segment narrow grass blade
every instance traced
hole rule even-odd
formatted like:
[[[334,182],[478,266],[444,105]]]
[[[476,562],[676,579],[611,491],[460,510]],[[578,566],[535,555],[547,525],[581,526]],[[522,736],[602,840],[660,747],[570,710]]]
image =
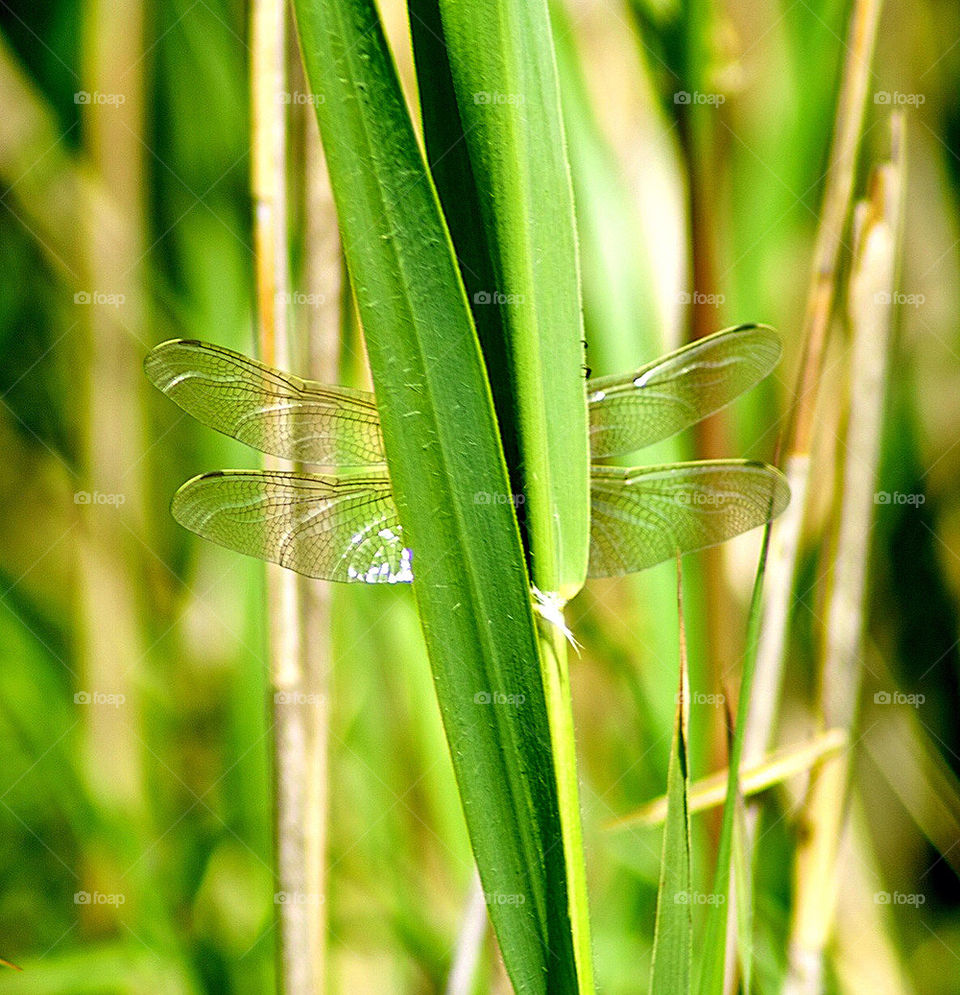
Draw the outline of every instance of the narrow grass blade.
[[[418,146],[372,0],[299,0],[295,4],[304,62],[316,105],[346,255],[370,357],[390,474],[405,536],[414,551],[414,587],[456,775],[490,913],[514,987],[523,992],[576,991],[577,984],[555,776],[527,574],[489,388],[469,308],[437,197]]]
[[[753,965],[753,916],[754,910],[752,880],[752,863],[743,793],[737,797],[734,827],[733,848],[733,856],[734,892],[736,900],[736,925],[737,947],[740,960],[741,988],[744,995],[750,995],[752,983]]]
[[[770,536],[770,522],[764,529],[762,547],[751,602],[736,722],[730,742],[728,780],[718,847],[713,892],[718,901],[711,909],[707,924],[707,932],[701,959],[698,991],[703,995],[715,995],[723,990],[726,956],[726,943],[734,828],[737,801],[741,796],[739,773],[743,753],[744,733],[756,662],[761,620],[762,593]]]
[[[690,830],[688,800],[689,778],[687,741],[687,703],[689,699],[685,645],[683,640],[681,611],[681,649],[677,704],[668,770],[667,789],[667,815],[664,829],[650,988],[651,995],[672,995],[690,991],[693,954],[692,887]]]

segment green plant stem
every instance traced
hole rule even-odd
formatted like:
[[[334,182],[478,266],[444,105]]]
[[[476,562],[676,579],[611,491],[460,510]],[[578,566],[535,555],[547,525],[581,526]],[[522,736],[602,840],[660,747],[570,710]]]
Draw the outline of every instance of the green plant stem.
[[[557,783],[558,800],[567,876],[569,912],[577,963],[580,992],[594,992],[587,885],[575,743],[575,735],[568,658],[568,645],[566,635],[559,625],[539,616],[537,620],[542,673]]]

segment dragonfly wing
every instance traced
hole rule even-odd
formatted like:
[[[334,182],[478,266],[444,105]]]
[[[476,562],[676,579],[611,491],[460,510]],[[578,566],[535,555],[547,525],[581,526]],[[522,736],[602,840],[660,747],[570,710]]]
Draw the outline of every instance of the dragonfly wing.
[[[592,459],[596,459],[634,451],[671,436],[727,405],[769,373],[780,359],[781,342],[773,329],[760,325],[743,325],[722,331],[696,341],[629,374],[591,379],[587,384]]]
[[[368,392],[327,386],[279,371],[226,348],[192,340],[172,340],[155,347],[145,359],[145,371],[150,381],[198,421],[257,449],[284,458],[328,466],[358,466],[385,461],[379,419],[374,396]]]
[[[405,547],[387,472],[359,477],[341,477],[280,472],[224,471],[195,477],[179,489],[172,502],[172,514],[181,525],[203,537],[235,551],[273,562],[308,576],[340,582],[393,583],[412,581],[412,551]]]
[[[765,464],[738,460],[724,460],[674,464],[642,468],[592,467],[591,481],[591,539],[588,575],[592,577],[617,576],[641,570],[684,553],[712,546],[761,525],[782,512],[789,501],[789,487],[781,472]]]

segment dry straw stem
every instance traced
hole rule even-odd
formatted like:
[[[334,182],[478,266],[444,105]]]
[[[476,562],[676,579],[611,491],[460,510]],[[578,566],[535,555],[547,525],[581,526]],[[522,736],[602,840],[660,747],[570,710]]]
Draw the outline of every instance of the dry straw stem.
[[[306,376],[323,383],[338,381],[342,280],[341,250],[334,203],[315,115],[308,106],[301,115],[305,130],[304,285],[309,299],[316,302],[306,308],[304,334]],[[326,896],[326,859],[329,810],[329,745],[332,686],[331,585],[311,578],[299,577],[303,638],[302,642],[303,686],[314,706],[307,709],[306,744],[307,792],[305,832],[307,875],[317,895]],[[313,910],[311,940],[319,993],[326,975],[326,901],[320,901]]]
[[[850,730],[854,723],[863,667],[863,609],[890,346],[898,248],[902,223],[903,163],[902,116],[892,117],[892,161],[873,171],[869,199],[858,206],[855,229],[856,241],[849,291],[849,315],[853,333],[850,397],[838,525],[825,623],[819,707],[820,722]],[[849,754],[844,752],[815,768],[801,820],[802,830],[794,866],[794,901],[786,991],[794,995],[821,991],[823,952],[832,928],[836,896],[837,848],[845,825]]]
[[[144,253],[142,172],[143,84],[139,69],[144,15],[140,3],[109,4],[97,1],[87,6],[84,23],[83,87],[125,98],[112,105],[89,103],[83,107],[84,138],[90,160],[103,186],[85,185],[86,197],[60,208],[79,233],[76,256],[71,260],[79,288],[74,297],[78,334],[69,344],[81,374],[76,412],[81,429],[81,477],[76,491],[109,496],[114,503],[109,514],[102,504],[78,502],[78,654],[81,689],[123,695],[124,708],[89,707],[83,711],[85,766],[93,796],[109,810],[133,817],[143,804],[141,748],[136,732],[136,672],[146,641],[139,622],[143,615],[136,594],[141,585],[142,547],[138,539],[143,519],[142,455],[144,444],[141,403],[140,340],[145,315],[139,263]],[[100,214],[100,190],[107,192],[115,209],[106,215]],[[38,205],[52,225],[59,228],[52,203]],[[61,183],[45,188],[52,196],[64,189]],[[73,248],[73,237],[61,233]]]
[[[826,179],[822,212],[815,245],[811,277],[801,335],[804,350],[785,443],[783,466],[793,495],[787,509],[772,525],[755,679],[744,737],[744,762],[755,765],[764,756],[776,728],[784,662],[787,629],[800,532],[808,495],[811,436],[821,369],[836,292],[836,277],[851,200],[871,65],[882,0],[857,0],[853,9]]]
[[[322,912],[325,898],[320,890],[323,840],[316,806],[325,795],[325,787],[317,783],[324,773],[317,747],[316,723],[322,697],[317,697],[304,656],[303,605],[301,580],[293,573],[268,563],[267,586],[270,685],[273,694],[275,850],[278,934],[278,988],[289,995],[322,991]],[[256,0],[251,10],[252,182],[254,205],[255,270],[260,354],[266,364],[289,368],[288,302],[291,298],[287,252],[286,117],[282,95],[286,90],[286,7],[282,0]],[[279,460],[268,459],[268,468],[280,468]]]
[[[476,989],[475,977],[483,947],[488,921],[485,896],[479,874],[474,871],[461,925],[445,990],[445,995],[470,995]]]
[[[745,797],[758,794],[811,769],[813,765],[844,749],[848,741],[847,732],[841,729],[830,729],[803,743],[784,747],[767,755],[761,764],[741,769],[739,788]],[[691,815],[724,804],[729,773],[726,767],[693,783],[690,789],[689,808]],[[617,830],[640,824],[653,826],[662,823],[666,815],[667,799],[665,795],[656,798],[628,815],[609,822],[604,829]]]

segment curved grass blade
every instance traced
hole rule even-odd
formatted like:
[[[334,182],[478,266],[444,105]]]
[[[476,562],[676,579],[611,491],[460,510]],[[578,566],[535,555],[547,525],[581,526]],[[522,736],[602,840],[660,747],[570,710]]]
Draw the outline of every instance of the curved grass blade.
[[[336,477],[282,472],[224,471],[196,477],[184,484],[175,495],[171,509],[175,519],[192,532],[235,551],[276,563],[310,577],[339,582],[391,583],[412,581],[412,552],[402,542],[402,532],[387,473],[361,477]]]
[[[789,489],[783,474],[769,465],[743,460],[717,460],[638,468],[594,467],[592,471],[591,504],[592,508],[589,577],[617,576],[638,571],[672,558],[678,552],[685,553],[710,547],[756,527],[781,513],[789,501]]]
[[[782,349],[779,337],[771,328],[761,325],[740,325],[700,339],[650,363],[629,374],[594,378],[587,382],[589,411],[591,458],[597,459],[634,451],[670,437],[726,406],[770,373],[780,359]]]
[[[291,375],[221,346],[192,340],[171,340],[154,347],[144,361],[145,372],[153,384],[198,421],[260,451],[284,458],[324,466],[355,466],[385,460],[377,404],[372,393],[341,387],[331,387]]]

